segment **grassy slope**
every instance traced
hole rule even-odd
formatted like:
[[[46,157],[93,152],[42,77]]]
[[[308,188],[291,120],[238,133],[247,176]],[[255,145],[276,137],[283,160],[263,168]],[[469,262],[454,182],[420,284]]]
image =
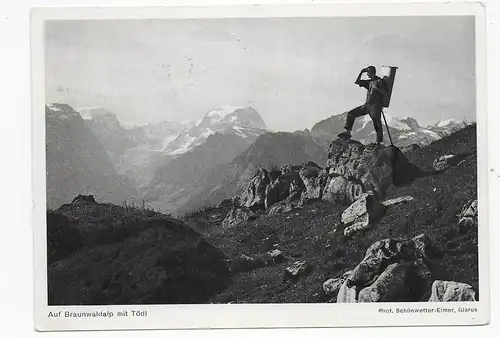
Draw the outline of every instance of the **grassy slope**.
[[[79,232],[80,249],[66,257],[55,261],[48,266],[48,293],[50,305],[138,304],[195,303],[204,303],[214,293],[223,289],[229,281],[229,275],[223,254],[204,240],[197,232],[174,218],[149,211],[135,208],[124,208],[110,204],[85,203],[76,205],[65,205],[57,211],[65,215]],[[49,239],[49,243],[59,243],[66,238]],[[74,240],[74,233],[69,233],[70,239]],[[59,223],[64,222],[64,218],[58,217]],[[64,236],[64,232],[51,232]],[[53,215],[48,222],[53,221]]]
[[[443,249],[444,257],[436,262],[435,277],[468,283],[478,290],[477,251],[477,234],[475,230],[459,237],[455,229],[458,219],[457,215],[468,198],[477,198],[476,130],[474,125],[436,142],[425,148],[418,149],[408,155],[411,162],[423,169],[430,170],[434,159],[438,156],[446,154],[465,154],[464,162],[442,173],[419,178],[409,186],[389,188],[387,198],[409,195],[414,197],[415,201],[390,208],[380,222],[371,229],[345,240],[332,232],[339,223],[341,212],[347,207],[320,202],[279,216],[264,216],[252,222],[235,227],[225,232],[215,230],[204,235],[228,256],[233,258],[242,253],[251,255],[265,252],[275,246],[290,256],[287,262],[248,272],[244,272],[233,275],[231,285],[223,292],[212,298],[212,302],[323,302],[328,300],[323,297],[321,287],[326,279],[337,276],[355,267],[362,258],[367,248],[375,241],[389,237],[398,238],[407,238],[423,233],[427,234]],[[314,266],[313,271],[294,284],[283,284],[283,270],[295,260],[306,260]]]

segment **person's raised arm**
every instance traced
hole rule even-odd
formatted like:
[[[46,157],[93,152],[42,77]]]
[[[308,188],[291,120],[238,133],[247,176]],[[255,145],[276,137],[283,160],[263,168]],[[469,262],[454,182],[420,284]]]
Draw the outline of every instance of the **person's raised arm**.
[[[366,72],[366,68],[363,68],[358,75],[356,80],[355,83],[356,84],[358,84],[358,86],[361,80],[361,78],[364,72]]]

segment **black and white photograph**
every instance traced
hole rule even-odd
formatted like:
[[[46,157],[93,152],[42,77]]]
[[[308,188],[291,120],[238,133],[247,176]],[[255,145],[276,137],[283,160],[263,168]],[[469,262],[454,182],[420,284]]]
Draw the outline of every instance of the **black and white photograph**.
[[[483,123],[478,116],[477,15],[387,15],[366,16],[293,16],[101,18],[43,20],[44,166],[46,307],[156,305],[328,304],[337,312],[347,303],[378,303],[377,312],[389,303],[419,304],[439,311],[459,302],[461,307],[452,309],[465,316],[477,312],[480,301],[488,302],[488,292],[482,294],[479,253],[482,196],[478,193],[478,124]],[[85,319],[93,309],[70,312],[73,319]]]

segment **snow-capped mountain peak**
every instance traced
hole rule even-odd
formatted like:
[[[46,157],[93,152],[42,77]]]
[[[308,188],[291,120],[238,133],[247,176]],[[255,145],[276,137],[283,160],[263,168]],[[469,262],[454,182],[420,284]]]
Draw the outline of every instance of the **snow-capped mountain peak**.
[[[164,151],[172,155],[178,155],[189,151],[202,143],[211,135],[217,133],[234,134],[243,138],[256,138],[268,128],[257,111],[251,107],[241,106],[222,106],[213,109],[204,115],[204,117],[191,126],[186,129],[181,133],[165,147]]]
[[[465,127],[468,123],[455,119],[450,119],[439,122],[432,126],[422,127],[415,118],[411,117],[397,118],[386,112],[384,113],[393,142],[398,146],[404,146],[412,144],[426,145],[447,135]],[[343,131],[348,112],[341,114],[332,116],[315,124],[311,130],[312,136],[318,139],[326,140],[324,144],[328,145],[333,136]],[[375,141],[376,137],[372,121],[369,115],[367,115],[355,120],[352,138],[366,144]],[[382,118],[382,123],[385,143],[389,142],[386,125]]]
[[[463,121],[461,121],[454,118],[450,118],[446,119],[442,119],[435,124],[434,126],[436,127],[440,127],[440,128],[452,125],[453,124],[461,124],[465,122]]]
[[[253,128],[266,129],[266,125],[256,110],[251,107],[239,106],[223,106],[212,109],[204,117],[197,122],[195,126],[203,128],[211,126],[221,130],[229,126],[236,126]]]
[[[391,114],[384,113],[387,123],[390,127],[401,131],[411,131],[412,127],[403,121],[390,115]],[[360,127],[356,128],[358,131],[368,127],[366,126],[372,123],[371,117],[368,115],[364,115],[359,121]],[[384,120],[382,122],[385,124]]]
[[[65,120],[77,118],[81,118],[80,114],[67,104],[61,103],[49,103],[51,104],[46,104],[46,114],[48,114],[48,117],[56,118],[60,120]]]

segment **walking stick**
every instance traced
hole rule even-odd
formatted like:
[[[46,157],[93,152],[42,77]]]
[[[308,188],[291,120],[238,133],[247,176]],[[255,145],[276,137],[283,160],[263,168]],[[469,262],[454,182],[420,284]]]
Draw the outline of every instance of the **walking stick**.
[[[394,146],[391,135],[389,129],[383,109],[382,110],[382,114],[386,127],[389,138],[391,145],[392,146]]]

